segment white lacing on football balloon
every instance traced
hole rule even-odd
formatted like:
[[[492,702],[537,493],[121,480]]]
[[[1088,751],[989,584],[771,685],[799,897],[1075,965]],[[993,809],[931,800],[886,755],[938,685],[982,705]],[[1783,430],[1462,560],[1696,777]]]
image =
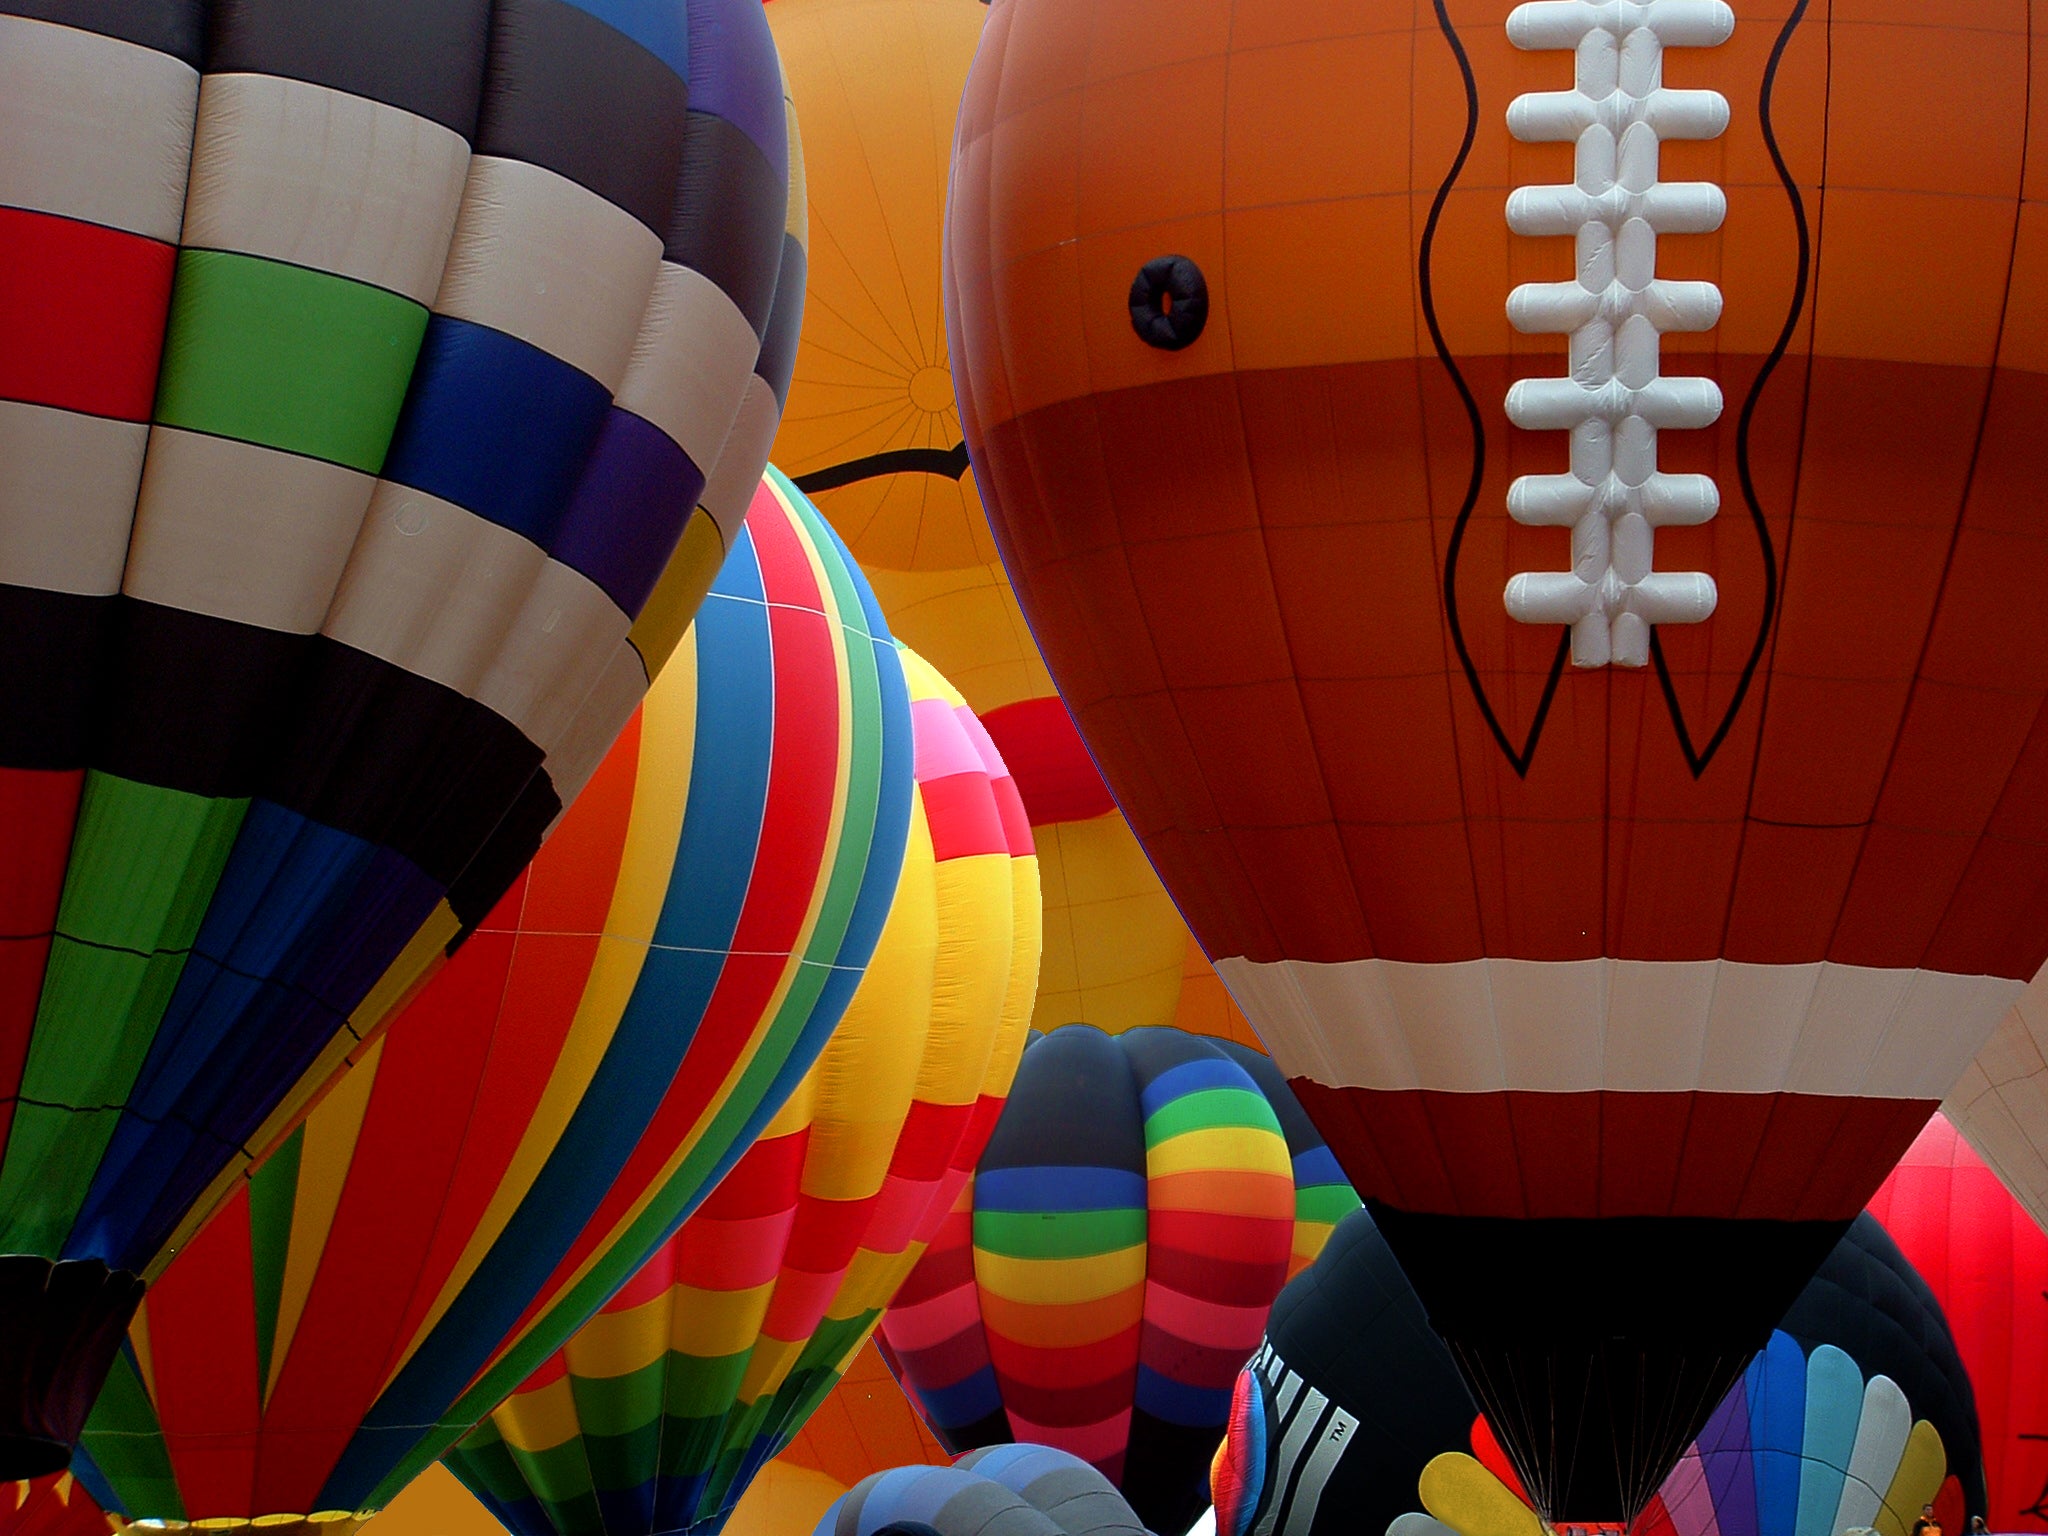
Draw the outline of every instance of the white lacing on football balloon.
[[[1733,34],[1734,14],[1721,0],[1534,0],[1514,8],[1506,23],[1511,43],[1524,50],[1573,49],[1575,88],[1522,95],[1507,110],[1508,130],[1522,142],[1576,142],[1574,183],[1517,188],[1507,200],[1507,223],[1517,235],[1576,237],[1576,280],[1519,285],[1508,298],[1508,317],[1518,331],[1569,333],[1568,375],[1517,381],[1507,393],[1506,414],[1519,428],[1570,431],[1570,473],[1519,477],[1508,491],[1508,510],[1518,523],[1571,528],[1571,570],[1517,573],[1505,588],[1506,609],[1517,621],[1570,624],[1572,660],[1581,667],[1646,664],[1652,624],[1699,622],[1716,607],[1716,584],[1703,572],[1658,572],[1652,567],[1655,528],[1704,523],[1718,511],[1718,488],[1708,476],[1659,472],[1657,430],[1704,428],[1719,418],[1723,397],[1710,378],[1660,376],[1660,334],[1711,329],[1721,315],[1721,293],[1712,282],[1662,280],[1654,276],[1658,233],[1712,232],[1726,215],[1724,192],[1709,182],[1659,182],[1660,140],[1716,138],[1729,124],[1729,104],[1715,91],[1665,89],[1661,80],[1666,47],[1715,47]]]

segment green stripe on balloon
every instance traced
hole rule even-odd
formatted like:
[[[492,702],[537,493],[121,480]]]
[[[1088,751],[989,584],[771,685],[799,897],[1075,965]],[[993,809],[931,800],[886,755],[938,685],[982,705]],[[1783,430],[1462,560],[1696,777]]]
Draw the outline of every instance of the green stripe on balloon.
[[[1156,1148],[1175,1136],[1191,1132],[1227,1128],[1241,1128],[1278,1134],[1277,1118],[1263,1096],[1249,1089],[1213,1088],[1186,1094],[1169,1101],[1146,1120],[1147,1149]]]
[[[0,1167],[0,1253],[60,1253],[155,1035],[249,803],[244,799],[216,800],[94,772],[87,776],[17,1107]]]
[[[1088,1257],[1119,1251],[1144,1244],[1147,1233],[1146,1211],[1140,1207],[1099,1210],[1064,1211],[1053,1213],[978,1210],[973,1213],[974,1246],[979,1250],[1006,1257],[1040,1260]]]
[[[382,467],[427,323],[428,311],[413,301],[361,282],[263,258],[218,251],[186,250],[178,258],[156,406],[156,420],[165,424],[301,454],[375,475]]]
[[[271,1157],[257,1166],[250,1180],[250,1213],[253,1292],[260,1380],[269,1380],[304,1139],[304,1126],[296,1129]]]

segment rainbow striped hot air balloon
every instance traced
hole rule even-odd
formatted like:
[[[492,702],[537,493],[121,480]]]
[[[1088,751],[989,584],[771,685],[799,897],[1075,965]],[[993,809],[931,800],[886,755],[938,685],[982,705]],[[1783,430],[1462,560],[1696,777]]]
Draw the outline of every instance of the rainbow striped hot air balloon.
[[[544,1361],[685,1217],[802,1080],[850,998],[880,934],[902,863],[912,801],[910,715],[899,656],[843,546],[787,482],[770,475],[696,624],[583,797],[492,915],[154,1286],[88,1426],[79,1466],[95,1488],[132,1516],[215,1522],[375,1509]]]
[[[719,1530],[755,1472],[781,1449],[837,1381],[965,1182],[1003,1104],[1024,1043],[1039,957],[1036,862],[1010,777],[958,694],[916,655],[906,652],[918,784],[901,878],[875,957],[826,1049],[787,1104],[705,1204],[610,1303],[446,1458],[449,1464],[517,1536],[624,1536]]]
[[[883,1321],[882,1342],[913,1400],[949,1451],[1014,1440],[1057,1445],[1101,1467],[1155,1529],[1181,1530],[1207,1501],[1203,1476],[1226,1419],[1234,1375],[1258,1343],[1268,1308],[1303,1249],[1318,1248],[1336,1204],[1304,1116],[1288,1117],[1312,1140],[1295,1155],[1268,1092],[1285,1092],[1270,1064],[1250,1051],[1169,1029],[1138,1029],[1113,1037],[1089,1026],[1066,1026],[1031,1039],[1005,1112],[967,1190]],[[1297,1165],[1318,1192],[1298,1208]]]

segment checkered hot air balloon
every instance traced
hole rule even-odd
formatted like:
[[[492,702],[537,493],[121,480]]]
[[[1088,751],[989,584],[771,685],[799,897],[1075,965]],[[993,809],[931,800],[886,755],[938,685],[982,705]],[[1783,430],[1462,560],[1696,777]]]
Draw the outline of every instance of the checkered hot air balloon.
[[[772,41],[749,0],[18,0],[0,5],[0,967],[0,1477],[61,1467],[141,1290],[267,1142],[436,952],[486,913],[608,750],[735,536],[763,464],[800,317],[802,201]]]
[[[904,674],[870,593],[822,520],[772,472],[696,620],[645,702],[553,837],[471,937],[152,1286],[85,1431],[76,1466],[114,1508],[161,1521],[345,1523],[380,1506],[552,1354],[699,1202],[797,1088],[847,1005],[883,929],[910,830],[913,748]]]

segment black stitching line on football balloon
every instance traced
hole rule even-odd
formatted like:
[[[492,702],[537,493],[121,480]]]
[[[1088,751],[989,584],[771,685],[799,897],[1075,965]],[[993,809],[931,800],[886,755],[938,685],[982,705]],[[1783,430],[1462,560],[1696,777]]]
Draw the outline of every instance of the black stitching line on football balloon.
[[[1419,252],[1418,279],[1421,306],[1436,354],[1450,377],[1464,406],[1473,436],[1473,457],[1470,479],[1446,549],[1443,594],[1447,620],[1460,665],[1487,727],[1518,777],[1525,777],[1556,693],[1569,652],[1569,627],[1563,633],[1525,742],[1517,751],[1496,715],[1477,672],[1463,634],[1456,589],[1457,566],[1463,539],[1482,488],[1485,460],[1485,429],[1477,403],[1446,343],[1435,308],[1431,270],[1436,233],[1448,195],[1466,163],[1475,140],[1478,111],[1476,81],[1466,53],[1447,14],[1446,0],[1434,0],[1435,15],[1460,68],[1466,97],[1467,121],[1461,148],[1436,192],[1424,229]]]
[[[1798,0],[1775,42],[1762,79],[1759,95],[1759,118],[1763,137],[1794,214],[1798,253],[1793,297],[1785,323],[1745,397],[1736,435],[1737,468],[1742,492],[1756,532],[1764,564],[1765,597],[1757,635],[1727,711],[1703,749],[1695,751],[1656,630],[1651,631],[1651,653],[1659,684],[1684,756],[1694,778],[1700,777],[1726,740],[1760,664],[1774,619],[1778,592],[1777,558],[1754,482],[1749,446],[1753,418],[1762,393],[1782,360],[1797,329],[1808,291],[1811,255],[1810,229],[1798,185],[1789,171],[1774,130],[1770,109],[1777,71],[1790,39],[1802,20],[1810,0]]]
[[[963,441],[948,450],[925,447],[888,450],[827,467],[793,479],[796,488],[808,495],[839,488],[859,481],[901,473],[927,473],[954,480],[960,479],[970,467],[969,451]]]

